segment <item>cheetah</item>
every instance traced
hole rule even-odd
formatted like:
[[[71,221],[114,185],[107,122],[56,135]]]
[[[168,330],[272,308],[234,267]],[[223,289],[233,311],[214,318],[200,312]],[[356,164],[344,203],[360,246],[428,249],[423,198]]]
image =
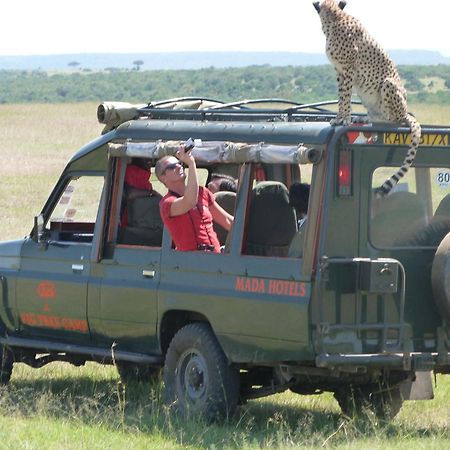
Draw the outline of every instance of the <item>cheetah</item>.
[[[347,125],[351,123],[351,98],[353,89],[357,94],[368,112],[368,120],[374,122],[394,122],[405,123],[410,127],[411,145],[401,167],[377,190],[377,196],[387,195],[398,182],[407,172],[414,160],[421,137],[421,127],[417,120],[407,111],[407,94],[394,63],[382,47],[369,34],[358,20],[343,11],[346,1],[324,0],[313,3],[320,17],[323,31],[326,37],[326,53],[328,58],[337,72],[338,90],[339,95],[337,117],[331,121],[332,125]]]

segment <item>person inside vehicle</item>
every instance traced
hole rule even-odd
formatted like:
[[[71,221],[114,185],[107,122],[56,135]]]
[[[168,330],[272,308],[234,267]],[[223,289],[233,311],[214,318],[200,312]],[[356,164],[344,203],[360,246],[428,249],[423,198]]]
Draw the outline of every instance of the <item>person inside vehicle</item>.
[[[128,208],[127,204],[131,201],[140,198],[154,196],[161,198],[161,195],[157,192],[153,190],[153,187],[149,179],[151,175],[151,159],[143,158],[132,158],[131,162],[126,169],[124,183],[124,190],[122,208],[120,225],[125,228],[128,224]]]
[[[237,181],[233,177],[229,175],[216,173],[212,173],[210,177],[210,181],[207,185],[208,189],[213,193],[220,191],[237,192]]]
[[[310,185],[305,183],[295,182],[289,187],[289,203],[296,211],[298,231],[294,236],[289,247],[288,256],[298,258],[302,257],[305,235],[305,224],[307,217],[309,199],[310,189]]]
[[[163,222],[168,228],[177,250],[184,251],[193,251],[198,250],[203,251],[220,252],[220,244],[213,227],[213,220],[229,231],[235,219],[216,203],[214,195],[207,187],[199,186],[197,175],[195,157],[189,152],[185,152],[183,144],[174,156],[167,156],[162,158],[156,163],[155,172],[159,180],[168,188],[168,192],[160,202],[160,211]],[[183,164],[188,168],[187,176]]]
[[[298,229],[300,229],[304,224],[307,218],[308,204],[309,203],[310,185],[305,183],[295,182],[289,187],[289,204],[295,209],[297,217]]]

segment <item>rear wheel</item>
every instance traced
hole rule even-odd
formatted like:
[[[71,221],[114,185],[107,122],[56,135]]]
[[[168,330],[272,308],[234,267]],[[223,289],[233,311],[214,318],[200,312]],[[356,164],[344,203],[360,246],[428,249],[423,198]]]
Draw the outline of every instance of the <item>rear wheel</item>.
[[[350,417],[360,417],[372,412],[379,420],[390,420],[394,418],[400,410],[403,402],[399,386],[390,387],[384,386],[351,386],[342,388],[336,391],[334,395],[343,413]]]
[[[12,373],[13,365],[13,357],[12,352],[2,345],[0,345],[0,384],[7,384],[9,381]]]
[[[239,374],[237,370],[229,366],[227,359],[209,325],[201,323],[192,323],[179,330],[172,340],[167,352],[164,371],[165,397],[170,406],[184,415],[195,415],[200,416],[208,422],[224,419],[232,415],[236,408],[239,395]]]

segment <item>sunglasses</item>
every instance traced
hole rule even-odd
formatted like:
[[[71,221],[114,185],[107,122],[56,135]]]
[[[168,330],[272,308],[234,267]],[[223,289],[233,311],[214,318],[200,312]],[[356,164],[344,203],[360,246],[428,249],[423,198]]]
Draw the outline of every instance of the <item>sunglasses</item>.
[[[164,169],[162,173],[163,176],[168,170],[174,170],[177,166],[181,166],[183,165],[179,162],[175,162],[177,163],[172,163],[167,165]]]

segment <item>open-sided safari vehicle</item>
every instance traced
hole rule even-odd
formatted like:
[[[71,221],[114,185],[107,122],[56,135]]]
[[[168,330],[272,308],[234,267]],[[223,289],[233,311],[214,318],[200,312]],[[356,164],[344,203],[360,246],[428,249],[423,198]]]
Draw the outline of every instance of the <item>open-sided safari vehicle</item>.
[[[381,418],[392,418],[407,398],[432,398],[431,372],[450,373],[450,263],[450,165],[449,128],[424,126],[421,144],[413,168],[389,196],[377,198],[374,191],[402,163],[408,144],[409,130],[389,125],[333,127],[328,124],[334,114],[327,104],[303,105],[280,100],[226,103],[206,99],[178,99],[146,105],[102,104],[97,115],[106,126],[103,135],[78,151],[68,163],[28,237],[0,244],[1,302],[0,306],[1,382],[8,383],[15,361],[39,367],[57,359],[81,365],[88,360],[115,364],[124,381],[157,379],[163,366],[166,398],[175,409],[199,413],[208,420],[226,418],[240,402],[289,389],[301,395],[332,391],[345,414],[352,414],[366,406]],[[214,171],[238,177],[238,193],[218,193],[215,199],[236,217],[230,233],[218,229],[223,253],[175,251],[153,200],[145,199],[128,203],[129,223],[120,227],[125,169],[132,157],[157,159],[176,150],[189,136],[197,140],[193,151],[204,183]],[[298,180],[312,184],[307,220],[299,231],[295,213],[288,200],[288,186]],[[152,179],[155,189],[164,194],[163,186]]]

